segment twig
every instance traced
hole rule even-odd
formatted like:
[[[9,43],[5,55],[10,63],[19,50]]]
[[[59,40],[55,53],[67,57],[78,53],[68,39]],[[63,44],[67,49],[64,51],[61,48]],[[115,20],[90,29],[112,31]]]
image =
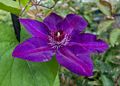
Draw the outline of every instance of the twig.
[[[29,1],[24,8],[20,14],[20,16],[21,16],[28,6],[30,4],[31,0],[29,0]]]
[[[120,79],[120,73],[115,81],[115,86],[119,86],[118,82]]]

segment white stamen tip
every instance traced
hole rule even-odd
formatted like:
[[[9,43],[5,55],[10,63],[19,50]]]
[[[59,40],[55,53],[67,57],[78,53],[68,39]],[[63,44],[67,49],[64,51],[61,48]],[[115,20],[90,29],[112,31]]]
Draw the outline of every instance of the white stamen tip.
[[[60,32],[57,32],[57,37],[59,37],[60,36]]]
[[[43,63],[44,62],[48,61],[48,59],[43,59]]]

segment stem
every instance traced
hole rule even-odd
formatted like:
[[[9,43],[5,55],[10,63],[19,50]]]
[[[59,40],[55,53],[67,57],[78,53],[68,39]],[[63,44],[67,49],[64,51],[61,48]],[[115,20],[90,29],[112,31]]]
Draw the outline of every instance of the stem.
[[[120,73],[115,81],[115,86],[119,86],[118,82],[120,79]]]
[[[29,1],[24,8],[20,14],[20,17],[22,15],[28,6],[31,2],[31,0],[29,0]]]

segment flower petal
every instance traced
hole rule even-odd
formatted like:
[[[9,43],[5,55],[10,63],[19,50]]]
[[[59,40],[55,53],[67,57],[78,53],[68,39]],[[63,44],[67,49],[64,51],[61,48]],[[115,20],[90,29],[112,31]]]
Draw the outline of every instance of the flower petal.
[[[79,75],[88,76],[92,76],[93,74],[93,63],[91,59],[89,54],[80,54],[76,55],[70,50],[64,47],[65,48],[61,48],[58,52],[56,56],[57,58],[57,60],[60,64],[68,69],[74,73],[78,74]]]
[[[52,58],[53,54],[54,54],[52,50],[48,45],[46,41],[46,40],[36,37],[32,37],[34,38],[31,38],[20,44],[15,48],[12,55],[15,57],[30,61],[37,62],[43,62],[48,61]]]
[[[83,47],[77,44],[74,44],[77,42],[73,43],[75,42],[69,42],[68,46],[67,44],[66,47],[72,51],[75,55],[80,54],[87,54],[91,52],[87,49],[86,49]]]
[[[87,21],[81,16],[74,14],[68,14],[64,20],[57,25],[57,28],[64,30],[65,32],[69,34],[70,33],[74,30],[82,31],[86,28],[87,24]]]
[[[96,35],[95,35],[88,33],[73,33],[71,37],[71,40],[69,41],[74,42],[81,42],[79,43],[86,42],[91,42],[96,41],[97,38]]]
[[[57,29],[56,26],[57,24],[63,20],[64,19],[60,16],[54,13],[51,13],[50,15],[45,18],[43,22],[49,27],[49,29],[53,31]]]
[[[40,37],[44,38],[47,37],[48,33],[49,35],[49,30],[47,26],[43,23],[36,20],[28,19],[19,19],[22,24],[33,37]]]
[[[91,34],[87,33],[85,34],[77,34],[73,36],[69,44],[70,45],[77,45],[83,47],[85,50],[86,48],[86,52],[88,50],[92,52],[97,52],[101,53],[107,50],[108,48],[108,44],[104,41],[96,38],[96,35]]]

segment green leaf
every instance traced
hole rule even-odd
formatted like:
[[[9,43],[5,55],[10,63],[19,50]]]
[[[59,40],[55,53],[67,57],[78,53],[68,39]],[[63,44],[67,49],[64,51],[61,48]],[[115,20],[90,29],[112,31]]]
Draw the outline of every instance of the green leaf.
[[[98,34],[101,34],[102,32],[106,32],[112,24],[114,21],[112,20],[107,20],[105,21],[101,21],[99,25],[98,26]]]
[[[25,5],[30,1],[28,0],[20,0],[20,2],[23,6],[27,6]]]
[[[56,77],[56,78],[54,82],[53,86],[60,86],[59,75],[59,73]]]
[[[101,72],[103,74],[107,74],[111,75],[111,71],[112,69],[110,65],[100,60],[96,60],[95,63],[95,70]]]
[[[110,34],[110,39],[109,39],[112,46],[116,45],[114,44],[119,44],[120,31],[120,29],[113,29],[111,33]]]
[[[106,62],[110,63],[110,65],[114,67],[115,66],[116,66],[120,65],[120,50],[119,52],[120,48],[120,45],[117,45],[113,47],[110,47],[108,51],[105,53],[104,58],[105,60],[106,58]],[[114,73],[113,72],[113,74],[114,74]]]
[[[58,72],[58,65],[54,57],[50,62],[40,63],[38,63],[30,62],[15,58],[13,58],[11,54],[13,50],[18,43],[15,37],[13,29],[9,26],[5,24],[0,24],[0,45],[3,45],[1,46],[0,47],[0,54],[1,58],[0,61],[0,86],[54,86],[59,86],[59,82],[57,74]],[[6,28],[3,28],[4,27]]]
[[[96,80],[92,81],[88,81],[88,86],[101,86],[101,85],[100,81]]]
[[[97,6],[105,15],[110,16],[111,16],[111,10],[112,12],[111,5],[109,2],[102,0],[98,0],[97,5]]]
[[[0,0],[0,9],[10,12],[14,14],[19,15],[20,11],[19,7],[19,3],[12,0]]]
[[[23,9],[24,7],[26,12],[27,11],[28,11],[32,5],[30,0],[20,0],[19,4],[20,3]]]
[[[109,78],[105,75],[101,75],[101,79],[103,84],[103,86],[114,86],[114,82]]]

